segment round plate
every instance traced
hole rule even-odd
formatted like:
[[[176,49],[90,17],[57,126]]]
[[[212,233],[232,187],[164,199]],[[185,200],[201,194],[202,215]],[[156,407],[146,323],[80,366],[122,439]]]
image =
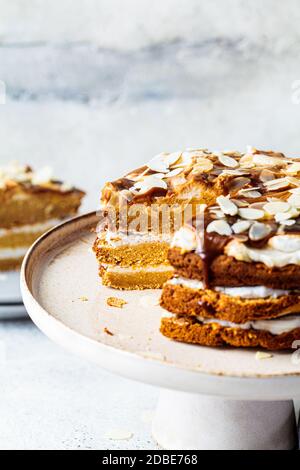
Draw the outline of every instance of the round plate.
[[[218,396],[244,399],[285,399],[300,395],[300,359],[298,351],[273,353],[272,357],[261,360],[256,359],[256,350],[209,348],[174,342],[162,336],[159,331],[160,317],[165,313],[158,304],[160,290],[130,291],[118,291],[102,286],[99,279],[96,259],[91,247],[96,236],[90,231],[97,224],[97,216],[93,213],[73,219],[43,235],[32,247],[27,254],[22,267],[21,278],[21,288],[25,305],[31,318],[44,333],[66,348],[97,363],[106,369],[130,378],[172,389]],[[128,302],[121,309],[107,305],[107,299],[112,296],[120,298]]]
[[[0,319],[5,319],[18,318],[26,316],[27,314],[26,310],[23,304],[20,288],[20,273],[17,271],[12,271],[8,272],[0,272]]]

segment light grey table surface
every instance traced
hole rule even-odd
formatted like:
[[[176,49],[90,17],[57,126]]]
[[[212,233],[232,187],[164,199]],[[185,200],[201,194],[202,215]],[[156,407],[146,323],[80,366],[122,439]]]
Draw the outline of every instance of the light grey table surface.
[[[27,320],[0,321],[0,372],[1,376],[0,389],[1,393],[0,408],[0,449],[97,449],[101,450],[126,449],[159,449],[151,435],[151,417],[155,408],[158,392],[155,388],[131,381],[106,373],[98,367],[69,353],[53,343],[39,331],[31,321]],[[133,436],[129,440],[109,439],[120,433]]]
[[[43,335],[29,319],[17,321],[0,321],[1,370],[1,378],[0,389],[1,393],[0,408],[0,449],[157,449],[151,435],[151,425],[149,421],[156,402],[158,391],[151,387],[108,374],[96,366],[66,352]],[[108,437],[115,436],[121,431],[133,436],[128,440],[112,440]]]

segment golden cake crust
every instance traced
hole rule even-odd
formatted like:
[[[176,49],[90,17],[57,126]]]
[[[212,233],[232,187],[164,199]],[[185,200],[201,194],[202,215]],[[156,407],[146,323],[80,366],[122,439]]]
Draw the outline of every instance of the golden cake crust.
[[[262,348],[269,350],[282,350],[291,349],[294,341],[300,339],[300,328],[295,329],[290,332],[278,335],[274,335],[265,331],[251,329],[247,330],[223,327],[216,324],[201,324],[191,317],[184,317],[162,318],[160,330],[163,335],[171,339],[182,342],[214,347],[231,346],[235,347]]]
[[[244,299],[227,295],[210,289],[200,290],[193,289],[180,285],[175,285],[168,283],[164,286],[161,298],[160,303],[163,308],[173,313],[178,314],[192,316],[199,316],[210,319],[214,318],[236,323],[246,323],[247,321],[277,318],[279,316],[285,315],[299,311],[300,303],[300,294],[283,295],[277,298],[270,297],[264,298]]]

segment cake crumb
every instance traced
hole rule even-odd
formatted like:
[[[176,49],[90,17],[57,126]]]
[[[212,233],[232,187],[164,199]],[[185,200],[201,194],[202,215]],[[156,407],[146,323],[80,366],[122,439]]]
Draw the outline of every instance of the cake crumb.
[[[256,360],[258,360],[269,359],[273,357],[273,355],[269,353],[260,351],[257,351],[255,355]]]
[[[114,440],[129,440],[133,437],[133,433],[130,431],[123,429],[114,429],[105,433],[104,437],[107,439]]]
[[[82,296],[78,299],[84,302],[88,301],[88,298],[86,296]]]
[[[107,327],[104,327],[103,331],[107,334],[111,336],[115,336],[114,335]]]
[[[114,297],[108,297],[106,301],[107,305],[114,307],[120,308],[124,308],[122,307],[128,303],[124,300],[120,298]]]

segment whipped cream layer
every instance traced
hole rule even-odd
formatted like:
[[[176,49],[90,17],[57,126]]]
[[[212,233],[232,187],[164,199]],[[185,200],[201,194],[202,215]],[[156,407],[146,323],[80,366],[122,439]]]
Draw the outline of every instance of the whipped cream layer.
[[[102,268],[103,266],[107,272],[112,272],[125,274],[128,273],[135,273],[142,272],[140,273],[149,272],[172,272],[173,268],[169,265],[150,266],[142,267],[135,267],[117,266],[106,264],[102,264]]]
[[[202,317],[196,316],[198,321],[204,324],[217,324],[223,327],[228,328],[234,328],[246,330],[252,329],[257,330],[269,332],[273,335],[278,335],[292,331],[295,329],[300,328],[300,314],[298,315],[289,315],[281,317],[277,319],[263,320],[259,320],[251,321],[241,324],[234,323],[217,319],[206,319]]]
[[[224,250],[225,254],[234,258],[239,261],[252,262],[260,262],[269,267],[282,267],[291,264],[300,265],[300,235],[286,234],[282,235],[276,235],[270,238],[265,246],[261,248],[253,248],[236,239],[231,240],[225,247]],[[192,228],[185,226],[176,232],[171,243],[171,247],[177,247],[184,251],[198,251],[196,232]]]
[[[276,235],[270,239],[265,247],[259,249],[257,248],[252,248],[237,240],[231,240],[225,248],[225,253],[239,261],[252,262],[260,262],[270,267],[282,267],[291,264],[300,265],[300,236],[296,235]]]
[[[21,247],[19,248],[12,248],[6,249],[8,248],[2,249],[0,249],[0,260],[14,259],[18,259],[25,256],[26,253],[28,249],[28,247]]]
[[[173,234],[157,234],[150,231],[146,233],[135,232],[129,234],[121,232],[115,232],[107,230],[106,232],[101,232],[102,238],[99,233],[99,236],[98,242],[100,245],[102,240],[109,244],[110,246],[115,247],[129,245],[134,245],[138,244],[147,243],[164,242],[170,244],[173,236]]]
[[[228,296],[238,297],[246,299],[265,298],[271,297],[275,298],[297,292],[298,291],[292,290],[273,289],[263,286],[253,286],[233,287],[229,287],[217,286],[212,289]],[[176,277],[168,281],[168,284],[181,285],[191,289],[202,290],[206,289],[202,281],[192,279],[188,279],[181,277]]]
[[[46,231],[51,228],[62,222],[62,220],[60,219],[50,219],[46,221],[41,223],[40,223],[24,225],[19,226],[8,229],[0,229],[0,237],[3,237],[12,234],[22,234],[37,233],[41,232]]]

